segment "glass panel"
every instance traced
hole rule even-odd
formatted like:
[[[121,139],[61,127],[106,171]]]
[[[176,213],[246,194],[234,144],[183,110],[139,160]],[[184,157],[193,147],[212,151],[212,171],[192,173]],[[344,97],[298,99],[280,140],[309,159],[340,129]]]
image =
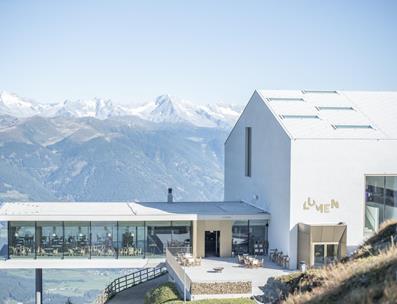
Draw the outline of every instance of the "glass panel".
[[[365,229],[373,232],[379,229],[379,224],[383,221],[384,215],[384,185],[385,179],[381,176],[366,176],[366,199],[365,222]]]
[[[244,254],[249,252],[248,248],[249,236],[248,225],[248,221],[236,221],[233,223],[232,230],[232,251],[234,255],[239,255]]]
[[[164,255],[167,246],[169,246],[172,242],[172,231],[171,222],[146,222],[147,234],[147,247],[146,249],[147,255]]]
[[[326,245],[327,249],[326,264],[331,263],[337,260],[338,256],[338,245],[336,244],[328,244]]]
[[[65,242],[64,246],[65,250],[64,255],[65,258],[82,257],[88,258],[90,255],[90,249],[89,245],[90,237],[90,226],[88,222],[64,222],[64,234],[65,232],[64,238]]]
[[[249,252],[250,254],[261,255],[266,255],[268,252],[268,240],[267,235],[268,237],[267,228],[268,230],[267,223],[269,223],[265,220],[250,220],[249,223],[250,235],[249,233],[250,238],[249,245]]]
[[[37,257],[39,258],[44,257],[48,258],[49,257],[61,258],[63,253],[63,231],[62,222],[37,222],[36,227],[36,239],[38,244],[37,249]]]
[[[8,222],[2,221],[0,221],[0,257],[2,257],[4,259],[8,258]]]
[[[169,247],[191,247],[192,227],[191,229],[192,223],[189,221],[173,221],[172,224],[172,240],[170,245],[169,243]]]
[[[9,237],[10,243],[10,257],[26,257],[35,258],[35,222],[11,222],[10,225]]]
[[[114,222],[92,222],[91,227],[91,240],[92,244],[91,249],[91,258],[98,257],[116,257],[117,241],[117,224]]]
[[[143,256],[144,252],[144,222],[119,222],[118,240],[119,244],[118,249],[119,247],[119,258],[126,257],[138,257]]]
[[[385,203],[384,218],[385,220],[390,219],[397,219],[397,176],[387,176],[385,182]]]
[[[314,266],[320,266],[324,265],[325,247],[325,245],[323,244],[318,244],[314,245]]]

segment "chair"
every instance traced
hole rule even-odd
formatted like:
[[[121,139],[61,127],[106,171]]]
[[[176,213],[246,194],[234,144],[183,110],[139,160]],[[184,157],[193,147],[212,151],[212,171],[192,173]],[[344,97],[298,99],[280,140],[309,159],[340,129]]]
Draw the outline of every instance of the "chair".
[[[200,266],[201,264],[201,257],[199,257],[195,259],[194,264],[196,266]]]

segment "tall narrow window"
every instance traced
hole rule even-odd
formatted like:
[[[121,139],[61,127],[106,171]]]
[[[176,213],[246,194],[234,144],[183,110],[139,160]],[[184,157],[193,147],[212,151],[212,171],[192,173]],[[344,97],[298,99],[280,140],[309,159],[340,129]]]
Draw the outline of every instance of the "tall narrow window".
[[[252,131],[251,127],[246,127],[245,130],[245,176],[249,177],[251,176],[251,172],[252,154]]]

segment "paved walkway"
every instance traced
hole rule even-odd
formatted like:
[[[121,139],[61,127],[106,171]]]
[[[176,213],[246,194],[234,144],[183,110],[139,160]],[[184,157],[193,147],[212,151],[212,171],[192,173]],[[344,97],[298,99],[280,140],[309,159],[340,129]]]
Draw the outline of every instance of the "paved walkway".
[[[252,289],[253,295],[259,295],[264,293],[258,288],[264,286],[270,277],[279,276],[291,272],[290,270],[284,269],[277,265],[269,261],[267,257],[264,258],[265,265],[264,267],[254,268],[247,268],[242,265],[238,264],[236,258],[206,258],[202,260],[201,266],[197,266],[185,267],[187,276],[194,282],[210,282],[233,281],[237,280],[246,281],[252,281]],[[213,271],[213,267],[224,267],[223,271],[220,274]]]
[[[144,297],[147,292],[152,289],[163,283],[168,282],[168,273],[157,278],[138,285],[134,287],[128,289],[118,294],[106,303],[109,304],[144,304]]]

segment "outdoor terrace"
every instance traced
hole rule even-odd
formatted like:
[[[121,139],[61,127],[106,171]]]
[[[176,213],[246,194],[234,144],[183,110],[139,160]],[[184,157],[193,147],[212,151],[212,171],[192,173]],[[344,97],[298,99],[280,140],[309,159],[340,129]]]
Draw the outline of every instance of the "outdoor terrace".
[[[178,262],[178,255],[174,254],[167,250],[167,267],[171,278],[177,285],[182,292],[185,290],[187,299],[194,300],[212,298],[229,298],[248,297],[262,294],[261,287],[265,285],[268,279],[272,277],[292,272],[283,268],[270,261],[266,256],[262,257],[258,257],[258,260],[263,261],[263,266],[250,267],[239,262],[237,257],[229,258],[207,258],[199,259],[200,263],[191,263],[191,266],[185,266],[187,263]]]

